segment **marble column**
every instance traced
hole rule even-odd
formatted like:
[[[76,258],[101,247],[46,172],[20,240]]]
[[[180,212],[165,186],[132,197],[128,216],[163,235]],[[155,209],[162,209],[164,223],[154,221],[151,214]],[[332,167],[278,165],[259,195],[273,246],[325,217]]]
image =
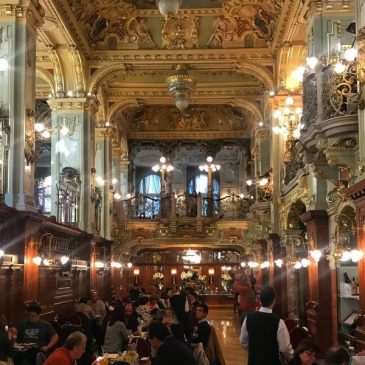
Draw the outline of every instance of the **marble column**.
[[[95,219],[91,205],[91,171],[94,166],[95,154],[95,114],[97,109],[97,105],[93,97],[81,97],[79,98],[70,97],[66,98],[55,98],[48,101],[52,109],[52,138],[51,161],[52,183],[52,214],[55,214],[57,207],[57,198],[56,185],[59,179],[59,175],[63,168],[67,167],[71,167],[77,170],[80,174],[80,183],[79,228],[93,234],[93,223]],[[70,131],[67,135],[60,134],[60,127],[65,122]]]
[[[106,239],[110,239],[111,223],[111,215],[110,213],[111,209],[112,167],[112,155],[111,136],[109,128],[96,128],[96,153],[95,162],[96,174],[100,176],[104,180],[105,184],[101,187],[102,195],[101,224],[100,235]]]
[[[10,129],[10,135],[8,169],[8,179],[5,194],[5,200],[6,204],[19,210],[35,210],[34,193],[34,172],[35,150],[34,118],[36,51],[37,30],[43,23],[44,10],[36,0],[26,1],[9,1],[3,8],[0,17],[0,40],[1,54],[5,55],[9,67],[0,76],[1,85],[0,98],[3,114],[9,117]]]

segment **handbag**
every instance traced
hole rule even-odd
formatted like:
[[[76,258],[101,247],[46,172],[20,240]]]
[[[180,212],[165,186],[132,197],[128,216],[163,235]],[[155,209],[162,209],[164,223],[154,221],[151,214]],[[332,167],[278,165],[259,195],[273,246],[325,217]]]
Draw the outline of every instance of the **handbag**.
[[[203,344],[200,342],[194,349],[193,355],[197,363],[197,365],[210,365],[210,362],[205,352]]]

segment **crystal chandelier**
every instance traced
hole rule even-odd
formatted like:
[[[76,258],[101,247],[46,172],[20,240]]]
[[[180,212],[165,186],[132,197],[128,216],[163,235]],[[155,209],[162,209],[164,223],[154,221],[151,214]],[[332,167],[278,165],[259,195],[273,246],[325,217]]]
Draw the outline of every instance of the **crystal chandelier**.
[[[175,105],[180,111],[184,111],[188,106],[190,101],[190,97],[191,93],[195,91],[195,82],[193,77],[188,74],[187,70],[185,65],[177,65],[175,74],[167,78],[168,88],[170,92],[175,98]]]
[[[156,4],[161,14],[165,16],[173,14],[177,14],[182,3],[182,0],[156,0]]]

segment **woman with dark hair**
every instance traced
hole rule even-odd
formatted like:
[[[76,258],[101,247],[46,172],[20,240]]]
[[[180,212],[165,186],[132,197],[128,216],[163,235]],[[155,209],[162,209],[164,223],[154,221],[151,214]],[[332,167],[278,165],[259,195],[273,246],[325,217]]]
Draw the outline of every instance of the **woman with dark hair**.
[[[293,358],[290,360],[289,365],[313,365],[317,364],[317,362],[319,354],[319,348],[312,340],[306,339],[302,341],[301,341],[297,347],[294,352]]]
[[[115,308],[115,309],[111,311],[107,325],[103,349],[107,353],[120,353],[125,349],[128,342],[128,331],[125,325],[121,320],[122,316],[121,310],[119,308]]]

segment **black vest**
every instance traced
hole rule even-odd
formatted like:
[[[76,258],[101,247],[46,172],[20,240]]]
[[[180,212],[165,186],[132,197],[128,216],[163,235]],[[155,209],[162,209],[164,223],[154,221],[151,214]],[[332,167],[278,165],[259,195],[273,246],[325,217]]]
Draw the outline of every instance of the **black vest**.
[[[249,344],[248,351],[248,365],[280,365],[279,348],[277,338],[277,333],[280,319],[271,313],[257,312],[247,315],[246,324],[248,335]]]

